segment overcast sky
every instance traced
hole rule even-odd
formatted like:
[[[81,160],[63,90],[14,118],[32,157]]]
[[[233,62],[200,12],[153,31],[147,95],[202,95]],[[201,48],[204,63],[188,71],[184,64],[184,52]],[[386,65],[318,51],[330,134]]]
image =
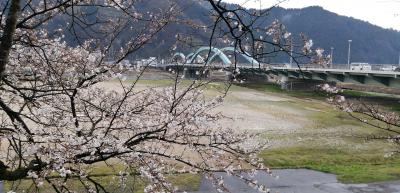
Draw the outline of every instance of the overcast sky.
[[[315,5],[321,6],[325,9],[339,14],[353,17],[359,19],[364,20],[376,25],[386,28],[391,28],[395,29],[400,30],[400,0],[288,0],[280,5],[281,7],[290,8],[300,8]],[[260,0],[223,0],[232,3],[240,4],[246,7],[256,8],[260,8]],[[265,8],[277,3],[277,0],[261,0],[261,5]]]

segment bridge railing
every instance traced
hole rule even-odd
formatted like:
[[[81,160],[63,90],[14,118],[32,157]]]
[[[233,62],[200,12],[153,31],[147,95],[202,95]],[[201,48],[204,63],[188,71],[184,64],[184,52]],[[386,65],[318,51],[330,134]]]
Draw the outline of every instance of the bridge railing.
[[[349,67],[345,64],[336,64],[332,66],[325,67],[317,65],[306,65],[302,64],[298,66],[294,64],[295,65],[291,65],[283,63],[273,63],[275,64],[267,63],[254,64],[244,63],[239,63],[233,64],[228,66],[221,63],[204,64],[204,63],[183,64],[173,63],[167,63],[163,64],[159,64],[155,65],[158,67],[175,66],[201,67],[214,68],[235,68],[233,67],[239,68],[254,69],[258,69],[260,68],[265,70],[274,68],[277,69],[297,69],[306,70],[312,69],[315,70],[328,70],[332,71],[361,72],[367,72],[365,73],[372,72],[393,72],[400,73],[393,70],[384,69],[376,68],[369,69],[369,68],[365,69],[355,68],[349,69]]]
[[[366,72],[371,71],[375,72],[377,71],[386,72],[390,72],[399,71],[395,69],[400,69],[400,67],[398,68],[393,68],[397,66],[396,65],[392,65],[388,67],[388,65],[371,64],[373,65],[366,67],[355,66],[357,65],[351,66],[350,67],[346,64],[335,64],[332,66],[325,67],[327,66],[314,65],[300,64],[299,66],[295,64],[289,65],[291,64],[268,64],[273,68],[286,68],[290,69],[294,68],[309,69],[321,69],[342,70],[357,71],[361,71]]]

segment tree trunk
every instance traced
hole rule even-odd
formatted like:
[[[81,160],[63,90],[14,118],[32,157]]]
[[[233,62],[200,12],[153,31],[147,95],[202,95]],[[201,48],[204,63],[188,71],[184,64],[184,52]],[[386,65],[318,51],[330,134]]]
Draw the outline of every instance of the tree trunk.
[[[11,3],[8,14],[5,27],[3,34],[1,38],[0,51],[0,80],[3,78],[8,60],[10,51],[12,46],[13,38],[15,31],[20,10],[20,0],[11,0]]]

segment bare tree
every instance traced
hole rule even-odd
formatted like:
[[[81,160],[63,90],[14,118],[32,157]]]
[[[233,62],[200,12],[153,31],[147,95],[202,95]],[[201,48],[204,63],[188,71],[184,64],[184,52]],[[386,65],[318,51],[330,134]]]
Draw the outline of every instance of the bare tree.
[[[291,34],[280,21],[275,20],[271,23],[267,23],[266,20],[270,15],[270,11],[284,1],[279,1],[274,5],[267,9],[262,9],[258,10],[252,9],[246,9],[238,5],[228,5],[219,0],[215,1],[207,0],[213,9],[212,15],[214,19],[212,25],[208,27],[211,32],[209,46],[213,46],[218,41],[234,47],[237,52],[245,54],[254,58],[262,62],[267,60],[272,57],[276,57],[279,54],[284,54],[293,59],[296,64],[305,63],[312,63],[321,66],[325,66],[330,58],[323,55],[324,50],[320,48],[312,50],[313,41],[302,34],[298,36]],[[259,68],[263,68],[260,64]],[[234,59],[236,61],[236,55]]]
[[[345,112],[353,118],[367,125],[377,129],[378,131],[382,131],[377,134],[366,136],[366,140],[380,140],[387,141],[396,145],[400,147],[400,115],[396,112],[391,111],[377,104],[372,104],[371,102],[363,100],[362,98],[356,99],[346,99],[346,97],[341,94],[342,90],[326,84],[320,88],[325,91],[330,95],[328,101],[333,104],[341,110]],[[397,149],[387,155],[392,155],[400,153],[399,149]]]
[[[366,137],[367,140],[380,140],[387,141],[391,143],[395,144],[400,147],[400,116],[398,113],[389,111],[381,106],[372,104],[370,102],[366,102],[361,99],[353,101],[345,100],[341,97],[338,97],[343,99],[336,100],[335,104],[341,109],[348,113],[352,117],[357,120],[365,124],[377,129],[381,131],[380,134],[371,135]],[[397,149],[387,155],[391,155],[400,153],[400,150]]]

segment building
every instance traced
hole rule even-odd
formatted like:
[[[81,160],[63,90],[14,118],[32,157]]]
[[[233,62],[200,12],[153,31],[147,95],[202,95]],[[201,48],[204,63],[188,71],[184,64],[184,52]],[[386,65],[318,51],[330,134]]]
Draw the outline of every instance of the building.
[[[150,57],[146,59],[143,59],[135,61],[135,65],[140,68],[140,67],[144,66],[148,66],[157,67],[158,61],[156,57]]]

